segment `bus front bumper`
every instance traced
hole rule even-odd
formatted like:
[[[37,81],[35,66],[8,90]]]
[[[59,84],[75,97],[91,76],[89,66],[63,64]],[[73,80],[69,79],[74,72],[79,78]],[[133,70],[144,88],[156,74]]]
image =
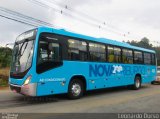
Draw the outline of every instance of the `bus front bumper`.
[[[36,95],[37,83],[31,83],[33,84],[22,85],[22,86],[11,84],[10,85],[10,89],[14,92],[22,94],[28,96],[38,96]]]

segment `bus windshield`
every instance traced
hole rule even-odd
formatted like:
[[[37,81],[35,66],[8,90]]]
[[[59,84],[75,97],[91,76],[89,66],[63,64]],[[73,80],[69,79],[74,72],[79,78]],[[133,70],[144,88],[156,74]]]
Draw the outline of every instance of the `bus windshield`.
[[[12,58],[11,69],[11,74],[17,74],[26,72],[31,66],[32,62],[33,53],[35,40],[35,37],[33,37],[34,33],[34,31],[32,34],[27,32],[22,34],[17,38],[17,39],[14,46]]]

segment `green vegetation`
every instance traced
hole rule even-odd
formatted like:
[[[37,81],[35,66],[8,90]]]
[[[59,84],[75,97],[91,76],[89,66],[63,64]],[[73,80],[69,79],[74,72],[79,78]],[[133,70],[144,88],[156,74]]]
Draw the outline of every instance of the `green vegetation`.
[[[0,47],[0,88],[1,86],[5,87],[3,86],[8,86],[9,71],[10,70],[9,66],[10,68],[11,57],[12,53],[12,49],[8,48]]]
[[[12,49],[3,47],[0,47],[0,68],[9,67],[10,66],[12,51]]]
[[[8,86],[8,81],[10,68],[8,67],[6,68],[1,68],[0,71],[0,87],[2,86],[5,87],[3,86]]]

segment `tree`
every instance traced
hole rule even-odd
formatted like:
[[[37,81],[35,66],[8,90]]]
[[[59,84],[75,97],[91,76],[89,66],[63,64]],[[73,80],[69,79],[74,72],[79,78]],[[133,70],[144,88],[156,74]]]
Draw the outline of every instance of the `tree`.
[[[141,39],[142,40],[138,42],[133,40],[130,42],[126,42],[132,45],[145,48],[149,49],[153,49],[153,45],[149,43],[149,39],[145,37]]]
[[[140,47],[151,49],[152,49],[152,44],[149,43],[149,39],[145,37],[144,38],[143,37],[139,43],[138,43]]]
[[[12,53],[12,49],[3,47],[0,47],[0,67],[6,67],[10,66],[11,58]]]

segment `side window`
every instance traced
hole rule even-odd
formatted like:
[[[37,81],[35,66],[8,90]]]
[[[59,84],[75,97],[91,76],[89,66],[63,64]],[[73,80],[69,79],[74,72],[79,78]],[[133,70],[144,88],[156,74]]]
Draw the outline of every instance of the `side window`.
[[[44,41],[40,41],[39,45],[38,60],[38,64],[40,64],[46,62],[50,62],[59,61],[60,59],[60,51],[59,44],[57,43],[51,43]]]
[[[134,63],[137,64],[143,64],[143,59],[142,52],[136,51],[134,51]]]
[[[129,64],[133,64],[133,54],[132,50],[126,49],[122,49],[122,59],[123,63]]]
[[[113,62],[120,63],[121,61],[121,48],[116,47],[108,46],[108,62]]]
[[[87,43],[85,41],[81,41],[72,39],[68,39],[68,47],[69,45],[68,51],[68,55],[69,59],[73,60],[77,60],[86,61],[87,59]]]
[[[89,43],[89,48],[90,60],[93,61],[106,61],[106,56],[105,45],[103,45],[95,43]]]
[[[119,63],[121,62],[121,49],[116,47],[114,47],[114,62]]]
[[[39,42],[38,46],[39,46],[37,54],[38,54],[37,57],[37,67],[36,69],[37,73],[42,73],[48,70],[61,66],[64,63],[61,60],[61,48],[59,42],[58,44],[58,39],[56,39],[56,41],[52,39],[48,39],[48,38],[47,34],[44,34],[40,36]],[[54,34],[52,37],[54,38]]]
[[[151,64],[151,54],[149,53],[144,53],[144,64]]]
[[[108,46],[108,62],[114,62],[114,47]]]
[[[154,65],[156,64],[155,54],[150,55],[152,56],[151,59],[152,57],[151,64]]]

